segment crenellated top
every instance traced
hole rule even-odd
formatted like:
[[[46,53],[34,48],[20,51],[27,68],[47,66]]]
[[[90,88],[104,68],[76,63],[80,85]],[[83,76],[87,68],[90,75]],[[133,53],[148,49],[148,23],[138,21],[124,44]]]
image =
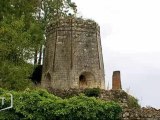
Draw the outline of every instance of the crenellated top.
[[[70,17],[63,19],[58,19],[60,20],[56,22],[52,22],[49,26],[48,24],[47,31],[45,31],[49,34],[52,33],[57,30],[60,31],[67,31],[69,30],[72,31],[70,30],[75,31],[84,31],[93,32],[97,31],[98,33],[100,32],[100,28],[98,24],[95,21],[88,19],[85,20],[81,18],[68,18]]]

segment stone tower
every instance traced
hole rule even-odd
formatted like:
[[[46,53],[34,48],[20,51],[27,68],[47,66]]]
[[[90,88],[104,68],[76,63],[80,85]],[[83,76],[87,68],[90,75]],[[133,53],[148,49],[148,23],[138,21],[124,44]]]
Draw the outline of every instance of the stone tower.
[[[48,28],[47,29],[47,40],[45,49],[45,53],[43,65],[42,81],[41,82],[42,87],[47,88],[61,89],[78,88],[91,88],[98,87],[105,90],[104,68],[102,54],[101,42],[100,35],[100,27],[93,21],[89,20],[85,20],[78,18],[77,19],[69,18],[67,19],[60,19],[58,22],[50,24]]]
[[[120,71],[115,71],[113,72],[112,81],[112,89],[114,90],[118,90],[122,89],[121,82]]]

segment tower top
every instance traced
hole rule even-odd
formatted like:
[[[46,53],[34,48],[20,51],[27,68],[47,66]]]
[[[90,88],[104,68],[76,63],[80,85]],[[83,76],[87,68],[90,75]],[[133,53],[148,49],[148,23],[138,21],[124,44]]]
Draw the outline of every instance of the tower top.
[[[49,24],[47,28],[47,34],[51,34],[49,33],[53,31],[53,29],[59,30],[63,28],[63,30],[69,30],[70,28],[71,26],[72,28],[72,30],[76,30],[85,29],[88,31],[90,30],[94,31],[92,30],[100,30],[100,28],[98,24],[94,21],[89,19],[85,19],[85,20],[81,18],[75,18],[70,17],[66,18],[62,18],[57,21],[55,21]]]

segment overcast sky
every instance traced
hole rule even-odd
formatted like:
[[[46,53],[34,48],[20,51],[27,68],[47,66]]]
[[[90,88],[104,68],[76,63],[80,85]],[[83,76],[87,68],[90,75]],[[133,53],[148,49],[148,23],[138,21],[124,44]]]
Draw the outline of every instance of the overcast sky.
[[[160,0],[71,0],[77,3],[79,15],[81,15],[85,18],[89,18],[94,20],[100,25],[101,29],[101,35],[103,54],[105,71],[106,85],[109,83],[111,89],[112,75],[113,71],[120,70],[121,74],[122,86],[125,91],[129,88],[129,93],[135,96],[139,101],[142,106],[152,106],[160,109]]]

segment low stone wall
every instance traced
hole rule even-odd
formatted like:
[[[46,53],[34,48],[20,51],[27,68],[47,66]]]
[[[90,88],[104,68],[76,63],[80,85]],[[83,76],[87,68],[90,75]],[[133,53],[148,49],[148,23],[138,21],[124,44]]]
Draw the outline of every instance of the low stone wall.
[[[120,104],[122,108],[136,108],[141,106],[136,106],[136,104],[138,105],[135,100],[137,100],[132,96],[128,95],[125,91],[121,90],[100,90],[100,92],[98,98],[106,101],[114,101]],[[66,98],[71,97],[77,95],[79,95],[81,93],[85,93],[85,90],[83,89],[68,89],[64,90],[49,88],[48,90],[53,94],[62,98]],[[132,103],[135,102],[134,104]]]
[[[123,114],[122,116],[123,120],[160,120],[160,108],[159,110],[154,108],[142,108],[140,109],[124,109]]]
[[[101,90],[100,99],[102,99],[108,101],[113,101],[117,102],[124,108],[129,108],[128,99],[128,94],[122,90]]]
[[[128,108],[128,94],[122,90],[100,90],[100,93],[98,98],[106,101],[114,101],[120,103],[120,105],[124,108]],[[49,90],[48,88],[49,92],[53,94],[62,98],[71,97],[77,95],[81,94],[79,93],[84,93],[85,91],[85,89],[68,89],[64,90],[49,88]]]
[[[158,110],[154,108],[148,107],[150,108],[142,108],[135,106],[134,105],[136,104],[131,105],[131,103],[134,102],[129,100],[131,97],[134,101],[135,98],[127,94],[125,91],[121,90],[100,90],[100,94],[98,98],[101,99],[108,101],[114,101],[118,103],[122,106],[123,110],[122,116],[122,120],[160,120],[160,109]],[[73,96],[81,94],[79,93],[84,93],[84,90],[82,89],[74,89],[62,90],[54,89],[50,88],[50,92],[57,96],[64,98],[72,97]]]

